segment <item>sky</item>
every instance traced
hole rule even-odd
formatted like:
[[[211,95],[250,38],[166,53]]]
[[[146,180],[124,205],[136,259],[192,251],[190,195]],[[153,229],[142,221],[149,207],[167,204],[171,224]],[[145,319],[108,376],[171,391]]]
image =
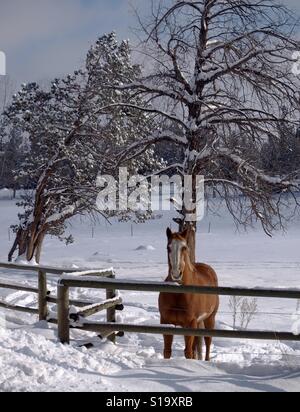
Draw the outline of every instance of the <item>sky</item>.
[[[40,81],[71,72],[82,63],[85,55],[91,44],[101,35],[115,30],[121,38],[128,38],[132,36],[130,28],[135,24],[132,9],[128,0],[0,0],[0,51],[5,52],[7,63],[7,73],[12,80],[17,82]],[[149,0],[138,0],[143,3]]]
[[[91,44],[101,35],[115,30],[120,38],[134,38],[131,28],[137,24],[131,7],[134,3],[142,10],[146,10],[150,0],[0,0],[0,51],[5,52],[7,61],[7,74],[16,88],[22,82],[35,81],[45,81],[71,72],[83,63],[85,55]],[[300,13],[300,0],[282,0],[282,2],[296,9]]]

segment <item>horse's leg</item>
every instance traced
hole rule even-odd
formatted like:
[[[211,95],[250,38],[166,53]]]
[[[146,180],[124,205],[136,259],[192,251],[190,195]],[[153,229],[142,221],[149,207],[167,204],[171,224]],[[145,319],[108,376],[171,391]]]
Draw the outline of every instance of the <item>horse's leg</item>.
[[[193,352],[194,356],[193,354],[194,359],[199,359],[199,352],[200,338],[198,337],[194,337],[193,348]]]
[[[215,319],[216,313],[213,313],[209,318],[204,321],[205,328],[210,330],[214,330],[215,328]],[[211,337],[205,337],[206,351],[206,357],[205,359],[208,363],[210,360],[210,353],[211,349],[212,339]]]
[[[194,341],[197,339],[193,336],[186,336],[185,339],[185,355],[186,359],[195,359],[194,354]],[[197,322],[198,321],[194,320],[189,324],[185,325],[185,327],[190,328],[197,329]]]
[[[202,361],[203,359],[203,337],[201,336],[199,336],[197,340],[196,351],[197,349],[198,360]],[[204,323],[203,321],[202,321],[198,323],[198,329],[203,329],[205,328]]]
[[[196,359],[202,361],[203,359],[203,338],[202,336],[198,336],[194,338],[193,350],[194,354],[194,359]],[[205,329],[203,320],[197,324],[197,329]]]
[[[170,359],[172,355],[172,347],[174,336],[172,335],[164,335],[164,359]],[[161,318],[161,325],[165,325],[171,323]]]
[[[194,352],[193,347],[194,337],[190,336],[186,336],[185,339],[185,355],[186,359],[194,359]]]
[[[198,336],[194,338],[193,348],[194,358],[195,360],[199,360],[202,361],[203,359],[203,352],[202,354],[203,348],[203,341],[202,337],[198,337]]]
[[[172,355],[172,347],[174,336],[172,335],[164,335],[164,359],[170,359]]]
[[[203,361],[203,337],[199,337],[198,342],[197,350],[198,356],[198,360]]]

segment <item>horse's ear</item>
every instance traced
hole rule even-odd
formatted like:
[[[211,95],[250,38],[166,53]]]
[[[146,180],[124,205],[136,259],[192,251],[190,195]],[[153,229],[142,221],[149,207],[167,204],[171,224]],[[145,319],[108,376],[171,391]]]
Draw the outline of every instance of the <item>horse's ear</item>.
[[[173,234],[170,228],[168,226],[166,233],[169,240],[171,238]]]

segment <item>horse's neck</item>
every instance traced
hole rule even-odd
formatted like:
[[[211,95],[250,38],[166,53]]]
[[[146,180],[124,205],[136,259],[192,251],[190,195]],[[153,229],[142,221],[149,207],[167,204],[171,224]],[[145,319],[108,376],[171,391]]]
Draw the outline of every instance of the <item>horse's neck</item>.
[[[195,271],[195,268],[191,261],[188,253],[186,253],[185,258],[185,266],[184,277],[184,281],[183,283],[188,285],[189,284],[193,284],[193,280]]]

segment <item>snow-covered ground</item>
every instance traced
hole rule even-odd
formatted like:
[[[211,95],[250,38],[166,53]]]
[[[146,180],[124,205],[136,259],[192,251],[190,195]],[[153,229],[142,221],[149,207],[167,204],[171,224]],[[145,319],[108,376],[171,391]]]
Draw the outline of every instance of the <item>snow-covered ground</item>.
[[[36,317],[0,309],[0,391],[226,391],[300,391],[300,343],[273,342],[215,339],[211,364],[185,360],[183,356],[183,338],[175,338],[174,357],[170,362],[162,359],[162,336],[128,334],[123,338],[119,338],[116,347],[108,342],[101,342],[92,334],[72,332],[72,343],[68,348],[57,343],[56,328],[36,321]],[[294,221],[287,234],[278,233],[273,239],[267,238],[259,228],[246,233],[238,233],[229,217],[223,211],[220,217],[208,215],[200,225],[198,236],[198,259],[210,264],[217,270],[221,286],[272,287],[299,287],[300,269],[299,247],[300,235],[300,221]],[[75,244],[66,246],[55,239],[47,238],[42,262],[46,264],[78,268],[101,268],[114,267],[119,279],[151,280],[162,281],[167,274],[165,228],[172,225],[172,213],[165,213],[163,218],[140,225],[134,225],[132,234],[131,223],[109,225],[104,222],[92,223],[82,218],[73,219],[70,229],[75,236]],[[287,300],[258,299],[259,311],[250,324],[251,329],[291,331],[295,321],[296,302]],[[121,321],[139,324],[159,324],[157,294],[136,292],[123,292],[125,310],[118,315]],[[13,238],[8,226],[16,221],[17,209],[9,194],[2,193],[0,203],[0,260],[4,261]],[[0,290],[0,297],[11,303],[30,306],[36,305],[36,296],[25,293]],[[233,317],[226,298],[222,298],[218,322],[218,328],[232,328]],[[3,269],[0,273],[0,278],[30,284],[36,284],[36,277],[32,274],[17,272],[8,272]],[[72,293],[76,297],[98,300],[104,296],[101,291],[77,290]],[[83,342],[95,342],[95,348],[89,350],[79,347]],[[49,286],[54,292],[57,278],[49,277]],[[102,319],[102,314],[94,319]]]

